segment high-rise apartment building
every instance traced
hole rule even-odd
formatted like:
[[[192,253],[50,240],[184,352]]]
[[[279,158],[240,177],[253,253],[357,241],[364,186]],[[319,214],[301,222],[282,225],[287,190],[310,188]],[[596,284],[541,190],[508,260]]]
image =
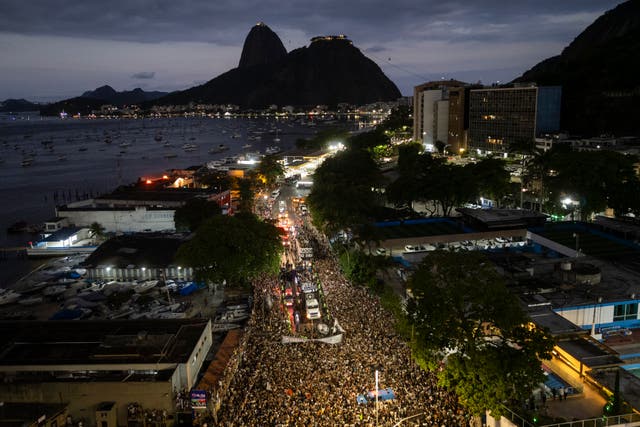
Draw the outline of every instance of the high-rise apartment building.
[[[558,132],[560,123],[561,87],[557,86],[541,87],[530,86],[501,87],[471,90],[469,102],[469,135],[468,140],[469,148],[476,149],[480,152],[496,152],[507,153],[512,144],[530,142],[533,146],[535,137],[545,133]]]
[[[427,151],[434,151],[437,140],[450,145],[450,150],[458,150],[459,146],[464,138],[464,125],[464,90],[466,83],[454,80],[428,82],[415,87],[413,100],[414,104],[414,119],[413,140],[422,143]],[[450,129],[451,120],[454,124],[455,130]],[[453,108],[451,104],[451,94],[453,94]]]

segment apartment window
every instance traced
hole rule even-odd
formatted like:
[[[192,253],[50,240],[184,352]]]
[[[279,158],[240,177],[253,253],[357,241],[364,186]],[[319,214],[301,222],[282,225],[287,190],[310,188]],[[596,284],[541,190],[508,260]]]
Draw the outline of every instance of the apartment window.
[[[638,303],[628,304],[616,305],[614,308],[614,315],[613,320],[616,321],[632,320],[637,319],[638,309]]]

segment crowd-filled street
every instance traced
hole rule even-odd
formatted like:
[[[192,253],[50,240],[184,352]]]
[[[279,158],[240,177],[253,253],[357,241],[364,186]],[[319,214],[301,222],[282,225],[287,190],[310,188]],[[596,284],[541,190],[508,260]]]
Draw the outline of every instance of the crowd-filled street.
[[[292,334],[289,314],[285,304],[270,302],[281,301],[281,283],[277,277],[263,277],[255,283],[254,294],[255,308],[246,330],[247,344],[237,372],[231,382],[228,394],[216,416],[221,426],[366,426],[370,425],[393,426],[405,418],[417,415],[398,425],[445,426],[466,426],[469,422],[454,395],[437,386],[435,375],[421,370],[412,359],[408,345],[395,333],[392,316],[383,310],[377,300],[367,289],[353,286],[342,275],[337,263],[320,235],[311,236],[319,247],[313,261],[313,271],[322,285],[324,301],[332,317],[336,319],[345,331],[341,344],[330,344],[314,341],[284,344],[281,338]],[[358,403],[357,396],[375,389],[375,370],[379,371],[379,389],[392,388],[396,399],[379,402],[377,412],[375,402]]]

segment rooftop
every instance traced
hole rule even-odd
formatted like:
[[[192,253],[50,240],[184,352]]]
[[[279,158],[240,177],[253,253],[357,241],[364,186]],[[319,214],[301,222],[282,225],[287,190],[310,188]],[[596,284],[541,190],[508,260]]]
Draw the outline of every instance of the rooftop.
[[[640,284],[637,273],[626,268],[621,268],[609,262],[593,257],[582,256],[578,258],[545,258],[541,255],[529,254],[528,257],[490,257],[499,268],[504,270],[507,280],[512,282],[511,287],[526,305],[530,307],[546,305],[557,311],[578,306],[587,306],[627,301],[640,297]]]
[[[570,354],[587,367],[591,369],[618,366],[622,364],[622,360],[615,355],[598,345],[596,341],[582,338],[575,338],[558,342],[557,346],[563,350]]]
[[[529,311],[528,314],[532,321],[539,327],[547,329],[552,336],[555,337],[579,335],[586,335],[589,331],[584,330],[553,311],[547,307],[536,307]]]
[[[184,241],[184,236],[180,234],[173,235],[145,233],[113,237],[102,244],[82,263],[86,267],[110,266],[118,268],[125,268],[129,266],[165,267],[173,263],[177,250]]]
[[[461,208],[456,208],[457,212],[461,213],[465,221],[481,226],[487,229],[498,229],[525,228],[536,225],[543,225],[548,216],[534,211],[519,209],[483,209]]]
[[[79,227],[64,227],[53,233],[41,241],[44,242],[57,242],[61,241],[66,240],[78,232],[83,228]]]
[[[208,323],[201,320],[171,320],[127,321],[109,320],[105,321],[24,321],[0,322],[0,366],[31,365],[83,365],[119,364],[126,368],[127,364],[185,363]]]

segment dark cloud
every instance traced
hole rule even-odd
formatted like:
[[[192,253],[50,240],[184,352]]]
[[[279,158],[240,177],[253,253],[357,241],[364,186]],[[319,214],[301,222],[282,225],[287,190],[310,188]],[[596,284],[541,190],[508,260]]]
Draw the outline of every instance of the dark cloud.
[[[570,17],[580,13],[599,14],[620,2],[609,0],[549,0],[505,2],[501,0],[454,1],[428,0],[397,0],[391,3],[386,0],[317,0],[312,2],[271,0],[134,0],[107,2],[100,0],[55,0],[31,0],[26,2],[6,2],[0,17],[0,30],[6,32],[148,42],[165,41],[199,41],[223,44],[241,44],[249,28],[259,20],[266,22],[277,32],[282,29],[299,29],[307,36],[332,33],[346,33],[358,44],[379,43],[390,39],[395,40],[427,39],[432,40],[493,40],[498,39],[525,40],[535,37],[546,39],[561,37],[568,38],[585,25],[579,19],[572,22]],[[549,22],[549,17],[568,18],[562,23]]]
[[[108,2],[101,0],[30,0],[26,1],[4,1],[0,15],[0,56],[12,58],[10,65],[0,63],[0,74],[13,76],[0,83],[0,93],[14,91],[19,86],[39,87],[43,68],[52,67],[58,78],[70,87],[79,84],[79,78],[89,79],[85,70],[93,68],[94,79],[110,81],[117,77],[122,85],[131,84],[131,78],[152,81],[159,87],[185,88],[192,82],[212,78],[237,64],[245,37],[256,22],[263,21],[279,35],[288,51],[309,43],[309,37],[322,34],[345,34],[372,59],[407,93],[425,77],[459,73],[469,81],[507,80],[517,76],[540,60],[557,54],[599,15],[619,4],[621,0],[409,0],[287,0],[115,0]],[[53,52],[68,59],[49,58],[50,66],[43,57]],[[162,70],[162,75],[157,77],[151,72],[137,72],[146,69]],[[112,54],[99,59],[94,53],[107,50]],[[57,50],[47,50],[46,46],[56,46]]]
[[[383,46],[376,45],[374,46],[369,47],[363,50],[366,52],[369,53],[378,53],[383,52],[387,50],[387,48]]]
[[[155,76],[155,72],[139,72],[132,75],[131,78],[136,79],[153,79]]]

